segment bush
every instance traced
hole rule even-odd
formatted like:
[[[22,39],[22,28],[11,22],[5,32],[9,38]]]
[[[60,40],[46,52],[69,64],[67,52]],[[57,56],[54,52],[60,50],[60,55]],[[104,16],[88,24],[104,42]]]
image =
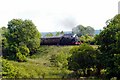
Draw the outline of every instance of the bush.
[[[95,67],[96,63],[96,57],[97,51],[92,47],[86,44],[82,44],[78,47],[74,47],[74,48],[70,50],[71,55],[72,54],[68,59],[68,69],[72,70],[76,73],[78,73],[79,72],[78,76],[79,75],[83,73],[83,76],[90,76],[89,72],[88,72],[90,69]],[[79,71],[80,69],[80,72]]]
[[[30,51],[29,52],[29,48],[25,45],[21,45],[20,47],[19,45],[19,50],[23,55],[28,56]]]
[[[21,54],[19,51],[18,53],[16,53],[17,62],[18,61],[20,62],[27,61],[26,56]]]
[[[50,61],[52,65],[53,66],[54,66],[58,67],[62,69],[63,68],[67,68],[68,60],[67,62],[68,54],[66,54],[62,52],[60,53],[56,55],[56,54],[51,56]]]
[[[2,62],[2,77],[5,78],[15,78],[17,73],[16,69],[18,69],[12,65],[12,64],[7,61],[8,60],[3,59]]]
[[[93,45],[94,45],[95,42],[94,37],[87,35],[83,36],[81,36],[80,39],[81,42],[87,43]]]
[[[29,50],[26,46],[27,45],[21,45],[22,46],[19,46],[17,54],[16,52],[16,57],[17,61],[24,62],[22,61],[27,61],[26,57],[28,56],[30,51]]]

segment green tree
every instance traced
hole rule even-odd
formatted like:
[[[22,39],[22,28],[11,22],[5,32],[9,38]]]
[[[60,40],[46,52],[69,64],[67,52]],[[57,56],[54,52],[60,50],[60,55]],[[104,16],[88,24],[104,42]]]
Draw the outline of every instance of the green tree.
[[[73,28],[72,31],[72,33],[77,34],[77,36],[81,36],[84,35],[85,32],[84,27],[85,26],[79,25],[78,26]]]
[[[80,74],[79,73],[83,73],[82,77],[83,76],[90,76],[89,72],[86,72],[88,73],[85,72],[90,70],[90,68],[94,68],[94,67],[96,64],[96,57],[97,51],[92,47],[86,44],[81,44],[79,47],[75,47],[71,49],[70,53],[73,55],[69,57],[68,60],[68,69],[73,70],[73,71],[78,73],[79,74],[76,76],[80,77]]]
[[[86,34],[89,34],[87,35],[93,36],[95,31],[94,28],[90,27],[92,26],[87,26],[86,29]]]
[[[94,28],[93,28],[89,26],[85,27],[82,25],[78,25],[78,26],[73,28],[72,31],[72,33],[77,34],[77,36],[79,36],[80,38],[80,36],[88,34],[88,35],[92,35],[93,37],[94,33]]]
[[[55,36],[58,36],[62,34],[63,36],[64,32],[62,31],[60,32],[56,32]]]
[[[10,63],[6,60],[4,59],[2,59],[2,78],[15,78],[17,73],[17,69],[16,71],[17,68],[15,67]]]
[[[1,27],[0,30],[0,46],[1,44],[0,48],[1,46],[0,50],[1,48],[0,52],[3,52],[4,54],[4,51],[8,44],[7,45],[7,41],[5,37],[5,33],[8,31],[6,27]],[[1,54],[2,56],[2,53]]]
[[[51,33],[48,33],[44,36],[49,37],[53,36],[54,35],[50,32]]]
[[[120,75],[119,77],[120,71],[120,14],[117,15],[113,18],[112,19],[107,21],[107,25],[102,32],[98,35],[96,39],[97,41],[100,45],[99,49],[101,52],[99,60],[101,61],[99,62],[104,64],[102,64],[106,70],[107,76],[109,78],[114,77],[118,77],[116,78],[120,79]]]
[[[40,45],[40,34],[36,27],[31,20],[14,19],[12,19],[12,20],[8,22],[8,31],[5,35],[8,45],[7,49],[6,47],[6,52],[4,54],[5,58],[7,55],[7,57],[12,56],[13,59],[17,59],[16,58],[18,52],[20,56],[20,52],[22,54],[24,50],[21,50],[20,46],[22,45],[26,45],[24,47],[27,49],[24,49],[29,51],[27,53],[28,55],[30,50],[30,54],[36,53],[35,52]],[[24,56],[26,56],[25,53]]]
[[[90,44],[94,44],[94,37],[87,35],[82,36],[80,37],[80,41],[86,43]]]

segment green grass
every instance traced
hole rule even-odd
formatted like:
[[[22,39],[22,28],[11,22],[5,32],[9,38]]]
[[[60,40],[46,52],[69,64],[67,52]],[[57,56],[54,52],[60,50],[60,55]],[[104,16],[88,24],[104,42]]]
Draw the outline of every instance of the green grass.
[[[32,57],[27,58],[28,61],[27,62],[23,62],[9,61],[10,63],[14,65],[14,67],[17,67],[18,69],[18,74],[19,72],[18,77],[19,78],[32,78],[30,77],[35,78],[61,78],[71,72],[72,71],[70,71],[66,69],[61,69],[58,67],[51,66],[51,64],[49,60],[51,57],[51,56],[56,54],[56,55],[61,53],[62,52],[68,54],[69,54],[69,50],[74,46],[41,46],[39,52],[36,52],[38,53],[31,56]]]
[[[97,49],[99,45],[91,45],[93,48]]]
[[[75,46],[41,46],[37,53],[37,54],[32,55],[32,56],[27,58],[27,62],[21,62],[11,61],[9,60],[10,63],[15,67],[16,67],[18,72],[17,75],[18,78],[62,78],[64,76],[65,78],[67,74],[71,73],[71,71],[65,68],[63,68],[63,69],[59,67],[51,66],[51,64],[49,60],[50,59],[52,55],[56,55],[62,53],[68,54],[69,56],[69,53],[70,49],[74,47]],[[97,48],[96,44],[95,46],[92,47]]]

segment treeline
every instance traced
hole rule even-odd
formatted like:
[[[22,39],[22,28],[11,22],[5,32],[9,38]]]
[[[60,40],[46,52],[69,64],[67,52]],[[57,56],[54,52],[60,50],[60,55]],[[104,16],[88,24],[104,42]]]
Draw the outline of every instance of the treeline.
[[[87,45],[82,44],[84,45],[83,46],[81,45],[78,47],[73,48],[71,51],[72,55],[68,60],[69,61],[68,63],[68,67],[69,69],[74,71],[75,76],[79,78],[81,75],[84,76],[88,76],[93,75],[98,77],[102,77],[106,79],[107,77],[107,79],[111,79],[111,78],[115,77],[119,80],[120,78],[120,14],[117,15],[113,18],[109,20],[108,20],[106,24],[107,24],[103,31],[102,30],[100,34],[95,36],[96,45],[97,44],[99,45],[97,49],[95,50],[91,47]],[[95,74],[94,72],[95,70]]]
[[[3,57],[8,59],[20,61],[26,61],[26,57],[35,53],[40,46],[40,39],[41,35],[37,29],[36,27],[31,20],[30,20],[14,19],[8,22],[8,26],[7,28],[3,27],[2,30],[5,31],[2,35],[3,36],[2,43],[2,47]]]
[[[26,57],[30,55],[35,54],[37,50],[40,46],[40,40],[41,36],[40,32],[39,32],[34,24],[31,20],[14,19],[12,19],[12,20],[8,22],[7,28],[5,27],[0,28],[1,32],[2,37],[1,35],[2,47],[3,57],[8,59],[20,61],[20,62],[22,61],[26,61]],[[93,41],[94,30],[93,28],[89,26],[85,27],[81,25],[77,25],[79,26],[73,28],[72,31],[72,33],[76,34],[81,38],[78,38],[84,42],[89,43]],[[64,34],[64,32],[62,31],[60,32],[56,32],[56,34],[54,35],[51,33],[46,34],[45,36],[58,36]]]
[[[63,53],[60,57],[52,56],[51,61],[52,62],[57,64],[53,64],[59,66],[59,63],[63,64],[65,68],[70,70],[73,72],[66,77],[70,78],[74,78],[87,77],[93,76],[99,78],[101,77],[103,79],[110,79],[115,77],[118,79],[120,79],[120,13],[113,18],[107,21],[106,26],[100,33],[99,35],[93,36],[92,36],[94,41],[98,46],[99,47],[94,48],[92,47],[88,44],[83,44],[72,48],[69,53],[70,54],[67,58],[62,55],[64,55]],[[40,34],[36,28],[36,26],[29,20],[14,19],[8,22],[8,27],[6,28],[1,28],[5,30],[4,34],[1,36],[5,37],[2,39],[2,46],[3,56],[5,59],[9,59],[19,61],[27,61],[26,57],[35,54],[40,48],[40,39],[41,35]],[[94,31],[95,30],[90,27],[84,28],[83,26],[79,25],[79,26],[74,28],[73,31],[73,33],[76,33],[74,32],[75,30],[77,35],[87,43],[89,42],[89,36],[94,35],[93,34]],[[86,32],[83,35],[82,31]],[[63,63],[63,61],[61,62],[62,59],[65,59]],[[77,31],[78,29],[78,34]]]
[[[95,31],[93,27],[89,26],[86,27],[82,25],[79,25],[73,28],[71,29],[73,30],[71,30],[73,34],[75,34],[79,37],[88,35],[89,36],[95,36]],[[50,32],[45,35],[46,36],[58,36],[64,34],[64,32],[62,30],[61,32],[57,32],[54,34]]]

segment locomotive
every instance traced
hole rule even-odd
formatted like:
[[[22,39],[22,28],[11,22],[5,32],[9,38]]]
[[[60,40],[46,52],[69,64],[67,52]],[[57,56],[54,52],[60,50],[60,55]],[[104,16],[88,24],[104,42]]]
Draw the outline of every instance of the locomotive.
[[[75,34],[65,34],[58,36],[46,37],[42,37],[41,40],[41,45],[79,45],[80,43],[80,41],[78,41],[78,36]]]

